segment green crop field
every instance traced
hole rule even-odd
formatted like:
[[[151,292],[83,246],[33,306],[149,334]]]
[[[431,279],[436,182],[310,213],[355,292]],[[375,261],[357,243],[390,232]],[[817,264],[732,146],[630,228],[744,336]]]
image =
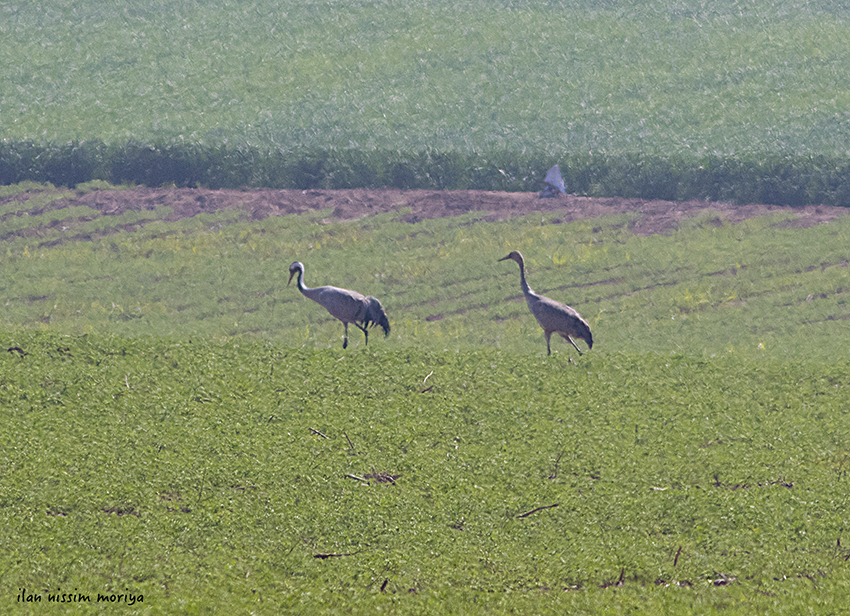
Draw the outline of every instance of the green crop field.
[[[362,150],[490,152],[504,150],[550,154],[642,152],[665,156],[715,154],[733,157],[756,153],[847,158],[850,139],[850,9],[836,0],[719,0],[710,4],[693,0],[661,0],[548,2],[457,0],[405,3],[378,1],[255,1],[157,0],[143,3],[84,0],[5,3],[0,10],[0,139],[45,142],[77,140],[250,144],[289,151],[315,147]]]
[[[543,212],[498,222],[484,222],[480,213],[409,223],[403,211],[335,223],[327,210],[255,221],[238,206],[168,223],[169,206],[108,217],[93,209],[53,207],[71,192],[26,184],[1,189],[0,221],[7,229],[0,254],[0,526],[0,611],[7,613],[96,613],[108,601],[127,613],[599,613],[841,614],[850,591],[847,482],[850,466],[847,309],[850,216],[799,229],[791,209],[730,224],[711,212],[682,221],[669,235],[635,236],[630,214],[564,223]],[[342,326],[286,282],[288,264],[303,260],[308,285],[335,284],[378,296],[390,315],[392,334],[364,339],[353,327],[350,348],[341,350]],[[514,248],[524,252],[532,287],[576,307],[593,327],[595,348],[581,356],[559,341],[548,358],[542,333],[522,300],[516,263],[495,261]]]
[[[404,209],[343,221],[333,209],[265,218],[238,204],[185,217],[167,199],[116,212],[79,195],[151,185],[326,188],[362,186],[536,190],[546,167],[560,161],[572,194],[794,204],[850,204],[850,8],[834,0],[433,1],[58,0],[0,3],[0,295],[0,611],[4,614],[100,613],[155,614],[845,614],[850,588],[848,518],[850,217],[829,215],[810,227],[790,208],[732,223],[718,210],[683,219],[662,234],[642,235],[636,211],[566,223],[551,211],[492,221],[480,212],[422,221]],[[336,284],[380,297],[393,327],[388,338],[374,332],[367,347],[355,327],[344,351],[341,324],[285,282],[291,261],[303,261],[308,285]],[[513,249],[524,252],[530,286],[579,310],[593,328],[594,350],[581,354],[555,340],[552,355],[522,296],[516,263],[496,261]]]

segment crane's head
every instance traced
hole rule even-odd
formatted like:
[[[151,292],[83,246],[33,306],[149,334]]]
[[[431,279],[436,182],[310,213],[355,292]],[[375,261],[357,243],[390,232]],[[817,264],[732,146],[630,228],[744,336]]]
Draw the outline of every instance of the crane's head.
[[[304,269],[304,265],[300,262],[295,261],[291,264],[289,268],[290,275],[289,280],[287,284],[289,285],[293,277],[300,272],[303,276]]]
[[[522,254],[518,251],[513,251],[506,256],[497,261],[512,260],[516,261],[521,267],[524,262]]]

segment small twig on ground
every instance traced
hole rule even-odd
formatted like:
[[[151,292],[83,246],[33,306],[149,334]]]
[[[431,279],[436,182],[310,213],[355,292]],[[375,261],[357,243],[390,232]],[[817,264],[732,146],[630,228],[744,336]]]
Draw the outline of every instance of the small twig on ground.
[[[322,437],[326,439],[329,439],[329,437],[317,430],[308,427],[309,430],[313,433]]]
[[[399,475],[392,475],[388,473],[380,472],[382,473],[375,472],[374,467],[371,474],[364,475],[365,478],[370,480],[373,479],[379,483],[390,483],[395,484],[395,480],[401,476]]]
[[[529,516],[539,511],[551,508],[558,507],[560,503],[556,503],[551,505],[538,507],[532,510],[517,516],[518,519],[524,518]]]
[[[426,393],[432,390],[433,389],[433,385],[423,388],[420,393]],[[424,387],[429,377],[433,375],[433,370],[424,378],[422,386]]]
[[[301,540],[299,537],[293,544],[289,551],[287,552],[286,556],[288,556],[293,552],[295,548]]]
[[[674,567],[677,566],[678,560],[680,555],[682,551],[682,546],[680,545],[674,559]]]
[[[368,484],[368,480],[362,477],[351,474],[344,475],[348,478],[354,479]]]
[[[128,380],[128,375],[125,375],[125,383],[128,389],[130,389],[130,386]]]
[[[324,553],[314,554],[314,558],[320,559],[324,559],[336,557],[350,556],[355,555],[363,551],[364,550],[357,550],[356,552],[350,553]]]
[[[351,440],[347,435],[345,432],[344,435],[348,442],[350,447],[350,449],[354,450],[355,448]]]

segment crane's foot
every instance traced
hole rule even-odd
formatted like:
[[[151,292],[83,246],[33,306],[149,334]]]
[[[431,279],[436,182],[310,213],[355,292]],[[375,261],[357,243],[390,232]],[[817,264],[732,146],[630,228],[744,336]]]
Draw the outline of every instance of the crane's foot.
[[[344,339],[343,348],[344,349],[346,349],[348,345],[348,338]]]

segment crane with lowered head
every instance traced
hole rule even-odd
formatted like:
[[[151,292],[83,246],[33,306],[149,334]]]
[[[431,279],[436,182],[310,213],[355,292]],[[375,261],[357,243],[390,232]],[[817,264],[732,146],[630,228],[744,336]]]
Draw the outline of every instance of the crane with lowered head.
[[[381,326],[386,336],[390,334],[390,324],[382,305],[375,297],[362,295],[356,291],[330,286],[325,286],[314,288],[306,287],[303,281],[304,265],[297,261],[290,264],[290,270],[289,285],[293,277],[297,276],[297,287],[303,295],[320,304],[334,317],[340,320],[344,325],[345,331],[343,349],[348,347],[348,326],[351,322],[364,333],[366,343],[368,346],[368,328],[375,325]]]
[[[547,344],[547,354],[551,356],[550,338],[552,333],[556,333],[572,344],[581,355],[581,351],[574,341],[573,336],[584,340],[590,350],[593,344],[592,335],[588,324],[576,310],[564,304],[535,293],[529,286],[525,277],[523,255],[518,251],[514,251],[497,261],[513,260],[519,264],[522,290],[530,310],[544,331]]]

